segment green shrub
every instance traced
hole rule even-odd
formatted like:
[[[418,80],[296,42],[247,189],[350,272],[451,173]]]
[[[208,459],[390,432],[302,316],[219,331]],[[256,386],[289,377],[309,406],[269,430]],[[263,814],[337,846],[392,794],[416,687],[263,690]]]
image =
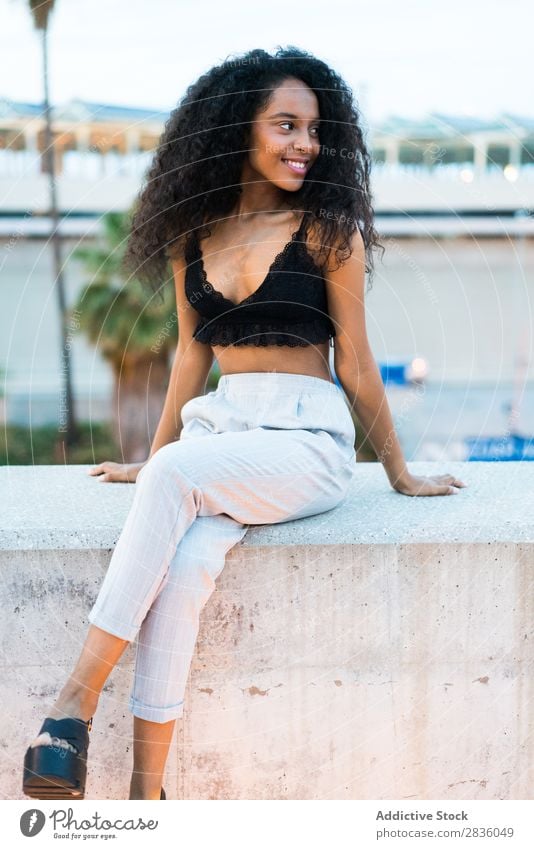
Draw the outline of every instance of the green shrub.
[[[112,438],[110,425],[106,424],[82,422],[80,426],[80,443],[64,449],[60,444],[58,451],[58,441],[62,440],[63,436],[54,425],[28,428],[24,426],[10,425],[5,426],[0,453],[0,465],[32,465],[79,464],[95,464],[108,459],[121,460],[118,450]]]

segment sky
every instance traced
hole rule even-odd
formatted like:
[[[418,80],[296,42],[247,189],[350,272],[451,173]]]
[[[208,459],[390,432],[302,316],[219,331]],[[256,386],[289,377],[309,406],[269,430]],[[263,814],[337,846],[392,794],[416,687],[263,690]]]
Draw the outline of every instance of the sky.
[[[324,0],[310,0],[296,4],[286,0],[61,0],[56,0],[50,23],[50,86],[52,103],[63,103],[74,97],[94,102],[172,110],[189,84],[213,65],[258,46],[269,51],[278,46],[294,45],[306,49],[332,66],[348,83],[369,123],[394,115],[420,119],[430,112],[487,118],[506,112],[532,117],[534,113],[530,58],[534,11],[531,0],[449,0],[446,4],[432,0]],[[40,37],[33,27],[28,0],[0,0],[0,98],[37,102],[42,100]]]

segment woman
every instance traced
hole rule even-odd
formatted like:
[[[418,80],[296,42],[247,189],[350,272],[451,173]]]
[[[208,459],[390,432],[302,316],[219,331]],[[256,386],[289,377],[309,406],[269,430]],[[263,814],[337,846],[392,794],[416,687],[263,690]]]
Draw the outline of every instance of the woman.
[[[198,615],[213,590],[228,551],[243,538],[249,524],[271,524],[324,512],[342,503],[355,472],[354,425],[343,395],[330,377],[329,342],[334,348],[335,372],[396,492],[413,496],[454,494],[465,484],[450,474],[422,477],[409,473],[396,436],[381,378],[367,341],[364,312],[364,273],[372,270],[372,249],[378,245],[369,193],[370,161],[350,89],[325,63],[298,49],[288,47],[271,55],[260,49],[213,68],[192,85],[168,121],[135,210],[124,267],[156,291],[171,263],[176,294],[179,340],[166,399],[148,460],[140,464],[101,463],[89,471],[103,481],[138,481],[134,500],[89,619],[91,624],[80,658],[26,755],[24,792],[39,798],[84,798],[88,733],[102,687],[129,642],[138,637],[135,677],[129,707],[134,716],[134,762],[129,799],[164,799],[161,783],[176,719],[182,715],[184,691],[198,630]],[[222,372],[217,390],[202,394],[215,356]]]

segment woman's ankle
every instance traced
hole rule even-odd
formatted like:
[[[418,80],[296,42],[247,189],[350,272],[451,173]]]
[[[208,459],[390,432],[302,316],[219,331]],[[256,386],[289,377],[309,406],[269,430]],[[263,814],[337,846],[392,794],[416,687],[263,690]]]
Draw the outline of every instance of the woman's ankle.
[[[100,694],[92,691],[87,688],[69,688],[65,687],[60,693],[53,706],[48,714],[51,718],[60,719],[68,717],[73,717],[88,721],[94,714],[97,707]]]
[[[160,800],[161,796],[161,781],[154,783],[151,776],[150,782],[133,776],[130,784],[129,799],[132,800]]]

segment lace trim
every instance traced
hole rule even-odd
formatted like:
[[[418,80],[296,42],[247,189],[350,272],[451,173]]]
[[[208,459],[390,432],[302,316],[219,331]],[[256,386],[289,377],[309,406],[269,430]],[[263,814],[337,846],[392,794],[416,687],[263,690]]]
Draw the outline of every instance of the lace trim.
[[[242,323],[220,324],[215,320],[201,319],[194,333],[194,338],[198,341],[216,345],[253,345],[257,347],[273,345],[295,347],[303,347],[308,345],[325,341],[336,335],[335,329],[329,319],[319,318],[306,322],[301,322],[285,325],[279,322],[275,323]]]
[[[268,270],[264,279],[258,288],[252,293],[244,299],[236,303],[226,297],[214,287],[212,283],[208,280],[203,261],[203,257],[196,233],[194,235],[194,247],[197,260],[197,270],[202,282],[201,284],[204,291],[209,293],[214,299],[220,302],[229,304],[235,308],[253,302],[259,294],[269,282],[272,275],[285,260],[291,248],[296,244],[298,248],[303,246],[297,240],[302,230],[304,219],[303,219],[297,230],[292,234],[291,238],[280,252],[275,257]],[[306,255],[316,268],[312,258],[306,250]]]

